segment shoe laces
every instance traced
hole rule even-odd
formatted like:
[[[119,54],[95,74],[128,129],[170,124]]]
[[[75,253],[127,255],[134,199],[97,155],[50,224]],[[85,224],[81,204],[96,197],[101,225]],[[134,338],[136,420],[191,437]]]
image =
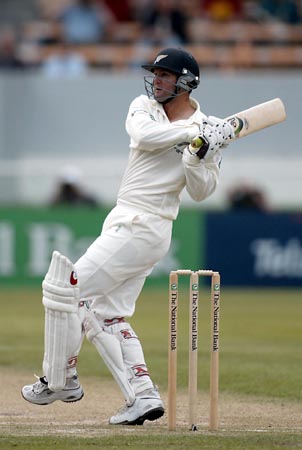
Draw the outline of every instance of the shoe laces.
[[[117,414],[115,415],[120,415],[128,411],[129,407],[134,405],[129,405],[126,403],[125,405],[118,409]]]
[[[35,374],[34,376],[39,380],[37,382],[33,384],[33,388],[32,389],[35,394],[38,394],[42,392],[47,388],[48,388],[48,384],[46,378],[44,377],[40,377]]]

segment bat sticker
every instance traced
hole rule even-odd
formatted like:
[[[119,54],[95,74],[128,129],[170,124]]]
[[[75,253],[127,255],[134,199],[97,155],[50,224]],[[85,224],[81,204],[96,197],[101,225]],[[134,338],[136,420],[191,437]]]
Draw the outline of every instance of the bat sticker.
[[[248,129],[248,123],[245,118],[243,121],[242,119],[236,116],[234,116],[230,118],[229,117],[228,122],[233,126],[235,133],[235,135],[239,135],[240,131],[242,130],[244,126]]]

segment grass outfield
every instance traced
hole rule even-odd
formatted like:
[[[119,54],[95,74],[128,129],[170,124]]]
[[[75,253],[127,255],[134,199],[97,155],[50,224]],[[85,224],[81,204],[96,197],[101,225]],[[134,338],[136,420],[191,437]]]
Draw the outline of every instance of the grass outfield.
[[[149,426],[132,428],[108,427],[105,422],[97,427],[92,416],[89,425],[82,424],[75,426],[77,418],[72,421],[62,416],[66,428],[63,433],[31,428],[28,419],[41,411],[36,405],[29,405],[20,398],[19,387],[15,388],[15,412],[11,408],[9,395],[1,400],[1,423],[0,448],[36,449],[102,448],[115,449],[125,447],[135,449],[140,447],[171,449],[194,448],[213,449],[284,449],[302,448],[301,363],[302,336],[301,329],[302,307],[302,290],[262,289],[222,289],[221,304],[220,389],[222,422],[219,430],[212,434],[207,431],[206,418],[202,418],[200,430],[196,433],[188,432],[184,419],[176,433],[167,432],[165,422],[153,423]],[[44,317],[40,289],[28,289],[20,290],[2,289],[0,294],[1,308],[0,323],[1,337],[0,374],[9,390],[9,381],[14,376],[21,383],[33,382],[32,373],[40,373],[43,353],[43,335]],[[168,320],[167,289],[156,289],[146,288],[138,301],[136,313],[131,323],[142,341],[150,372],[165,398],[167,387],[167,358]],[[205,288],[201,294],[199,313],[199,387],[201,396],[207,396],[209,387],[209,318],[209,291]],[[85,340],[77,369],[88,388],[101,380],[111,386],[112,378],[96,352],[95,348]],[[179,335],[178,379],[180,398],[186,399],[187,372],[188,324],[187,290],[183,288],[181,294]],[[58,403],[42,408],[42,414],[60,414]],[[270,425],[270,408],[280,411],[280,419],[272,417]],[[62,413],[73,406],[60,403],[63,407]],[[89,422],[89,406],[85,416]],[[81,434],[76,430],[82,425]],[[246,410],[250,407],[250,417]],[[98,413],[93,411],[91,416]]]

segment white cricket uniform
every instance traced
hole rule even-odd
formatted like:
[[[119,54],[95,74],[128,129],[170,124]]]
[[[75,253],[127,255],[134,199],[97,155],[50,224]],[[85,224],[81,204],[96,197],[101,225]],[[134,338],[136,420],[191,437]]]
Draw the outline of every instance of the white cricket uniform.
[[[116,205],[104,222],[102,232],[75,265],[80,285],[82,299],[93,300],[92,307],[101,319],[111,319],[115,317],[131,317],[135,309],[135,304],[146,278],[151,272],[154,266],[167,252],[170,246],[173,221],[178,215],[181,192],[185,186],[191,198],[199,202],[209,196],[216,188],[219,176],[220,151],[213,157],[213,161],[206,163],[188,152],[187,144],[199,133],[200,126],[206,117],[201,111],[196,100],[190,99],[196,111],[189,119],[170,122],[165,113],[163,106],[154,100],[150,100],[145,94],[133,99],[126,120],[126,129],[130,137],[130,152],[128,164],[119,191]]]

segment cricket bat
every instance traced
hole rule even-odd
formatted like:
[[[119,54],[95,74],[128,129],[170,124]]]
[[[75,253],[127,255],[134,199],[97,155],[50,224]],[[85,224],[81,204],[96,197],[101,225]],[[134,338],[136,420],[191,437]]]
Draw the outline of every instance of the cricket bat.
[[[280,123],[286,119],[286,113],[284,105],[280,98],[276,98],[257,105],[228,117],[225,120],[229,122],[234,127],[235,135],[235,139],[241,138],[268,127]],[[192,148],[199,148],[203,146],[202,138],[198,137],[193,140],[191,144]]]

